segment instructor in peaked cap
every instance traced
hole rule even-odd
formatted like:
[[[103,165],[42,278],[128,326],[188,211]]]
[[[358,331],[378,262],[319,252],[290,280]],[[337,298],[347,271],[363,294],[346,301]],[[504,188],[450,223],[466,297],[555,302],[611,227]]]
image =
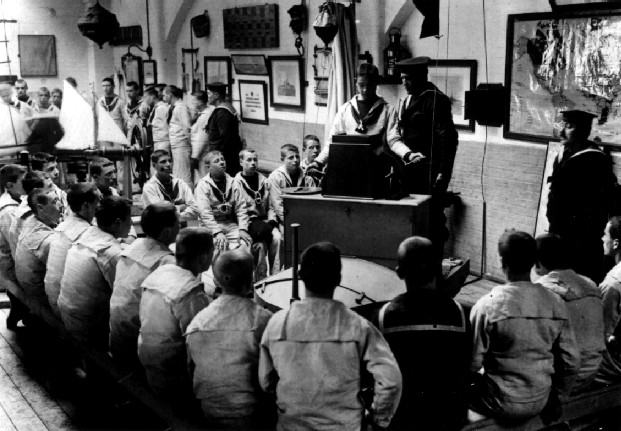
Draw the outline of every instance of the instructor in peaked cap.
[[[430,223],[431,237],[438,259],[442,259],[444,242],[448,239],[448,231],[445,226],[446,220],[444,213],[444,196],[451,178],[458,140],[458,135],[452,119],[451,100],[427,79],[430,57],[416,57],[398,62],[397,65],[401,73],[401,78],[408,96],[399,102],[398,110],[399,128],[408,152],[401,157],[410,163],[406,165],[406,179],[410,193],[423,194],[431,194]]]
[[[592,142],[588,140],[591,131],[594,114],[578,110],[562,111],[563,128],[560,134],[563,147],[554,162],[552,174],[547,180],[550,184],[547,209],[547,216],[549,223],[549,232],[557,234],[565,239],[570,248],[570,252],[572,269],[598,283],[602,281],[604,273],[603,249],[601,239],[608,218],[609,204],[616,178],[612,170],[612,159]]]
[[[206,130],[209,135],[208,144],[205,153],[215,150],[220,151],[223,155],[226,161],[227,168],[226,169],[229,175],[234,176],[241,168],[239,162],[239,153],[243,147],[239,131],[240,125],[240,120],[237,112],[231,103],[227,101],[226,94],[227,85],[221,82],[212,82],[207,85],[208,103],[215,107],[208,121]]]

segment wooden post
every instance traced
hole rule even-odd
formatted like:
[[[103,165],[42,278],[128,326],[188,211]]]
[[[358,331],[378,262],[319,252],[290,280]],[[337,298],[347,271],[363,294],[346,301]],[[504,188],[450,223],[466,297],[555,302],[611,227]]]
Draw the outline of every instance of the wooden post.
[[[292,282],[292,291],[291,304],[295,301],[300,300],[298,288],[298,237],[299,233],[298,230],[301,224],[295,223],[291,224],[293,237],[292,264],[293,275]]]

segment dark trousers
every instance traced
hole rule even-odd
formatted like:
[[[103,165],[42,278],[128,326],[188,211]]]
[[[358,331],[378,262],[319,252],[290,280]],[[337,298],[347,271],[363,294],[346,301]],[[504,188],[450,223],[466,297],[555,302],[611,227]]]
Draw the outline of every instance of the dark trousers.
[[[581,227],[580,223],[575,223],[570,226],[564,226],[563,224],[550,222],[549,233],[554,233],[562,237],[565,241],[568,247],[571,267],[574,271],[591,279],[597,284],[601,283],[604,278],[604,261],[603,246],[601,240],[605,226],[605,222],[600,230],[596,227],[590,228],[585,222]]]

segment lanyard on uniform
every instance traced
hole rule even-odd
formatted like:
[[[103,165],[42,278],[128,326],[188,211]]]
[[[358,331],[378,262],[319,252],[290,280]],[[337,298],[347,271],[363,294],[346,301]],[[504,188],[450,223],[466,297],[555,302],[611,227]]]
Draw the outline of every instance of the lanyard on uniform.
[[[254,200],[256,205],[260,205],[262,202],[262,197],[265,183],[262,184],[257,191],[251,189],[249,185],[247,184],[245,180],[241,181],[242,186],[244,189],[248,194],[248,195],[253,196],[254,194]]]
[[[166,200],[174,204],[177,197],[178,197],[179,191],[178,183],[173,186],[173,196],[170,196],[166,190],[166,189],[162,183],[161,182],[158,184],[161,192]]]
[[[216,198],[221,204],[215,208],[220,212],[226,215],[232,213],[232,205],[227,201],[230,199],[232,191],[232,187],[226,195],[216,186],[210,183],[210,186]]]

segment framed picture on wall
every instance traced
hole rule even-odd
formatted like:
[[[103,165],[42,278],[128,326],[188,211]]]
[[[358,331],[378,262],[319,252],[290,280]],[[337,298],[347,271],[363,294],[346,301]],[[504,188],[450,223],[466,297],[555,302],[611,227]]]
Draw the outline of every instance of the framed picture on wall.
[[[132,81],[136,82],[139,86],[143,86],[143,62],[142,58],[129,54],[127,54],[121,57],[122,61],[122,67],[125,74],[125,82],[128,83]]]
[[[228,94],[231,94],[233,79],[232,81],[231,57],[223,56],[216,57],[212,56],[205,56],[204,59],[205,85],[216,82],[222,82],[228,85]]]
[[[48,76],[58,76],[57,65],[55,39],[55,35],[18,35],[18,43],[20,63],[20,75],[23,77]]]
[[[549,0],[550,6],[554,12],[562,12],[585,11],[602,10],[617,9],[621,7],[621,0]]]
[[[146,86],[153,85],[157,84],[157,64],[156,60],[143,60],[143,65],[144,85]]]
[[[243,122],[267,125],[269,124],[267,100],[267,84],[262,81],[239,80],[239,93],[241,109],[241,118]]]
[[[235,69],[236,74],[251,75],[268,75],[268,70],[265,57],[264,55],[252,55],[248,54],[246,55],[231,55],[232,62]]]
[[[433,83],[450,99],[452,106],[453,121],[457,129],[465,130],[475,132],[475,121],[465,119],[465,92],[475,89],[476,85],[477,67],[477,60],[432,60],[428,66],[428,80]]]
[[[284,107],[289,108],[304,109],[305,95],[303,63],[302,57],[298,56],[279,56],[277,57],[268,57],[269,70],[270,98],[270,106],[275,107]]]

